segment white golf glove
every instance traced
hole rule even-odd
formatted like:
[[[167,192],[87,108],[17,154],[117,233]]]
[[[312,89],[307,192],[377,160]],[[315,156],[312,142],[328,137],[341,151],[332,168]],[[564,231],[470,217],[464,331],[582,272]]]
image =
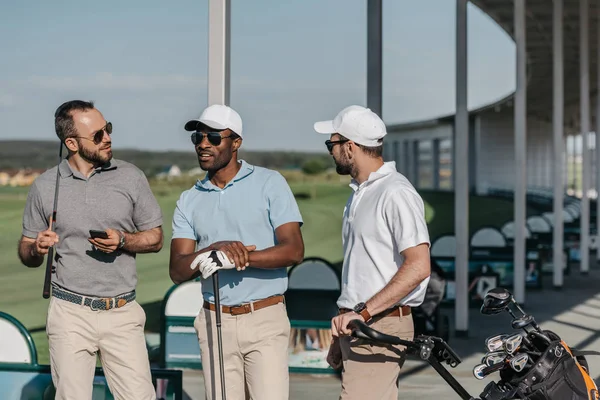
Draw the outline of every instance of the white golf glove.
[[[205,252],[198,255],[194,260],[190,266],[192,270],[198,269],[202,275],[205,280],[215,272],[221,269],[235,269],[235,264],[231,263],[228,258],[223,252],[219,251],[212,250],[212,251]]]

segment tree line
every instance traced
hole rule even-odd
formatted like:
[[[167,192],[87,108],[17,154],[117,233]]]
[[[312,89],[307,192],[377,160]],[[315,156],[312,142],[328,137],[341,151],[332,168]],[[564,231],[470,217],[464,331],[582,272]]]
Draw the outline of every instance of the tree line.
[[[10,141],[0,141],[0,170],[31,169],[47,169],[53,167],[58,162],[58,141],[40,141],[12,140]],[[243,159],[251,164],[274,169],[301,169],[308,174],[314,174],[319,173],[334,166],[331,156],[321,153],[274,151],[254,151],[240,150],[239,158]],[[146,175],[153,176],[171,166],[176,164],[183,172],[198,167],[197,156],[191,151],[150,151],[130,149],[113,149],[113,157],[131,162],[143,170]],[[65,148],[62,156],[66,154]]]

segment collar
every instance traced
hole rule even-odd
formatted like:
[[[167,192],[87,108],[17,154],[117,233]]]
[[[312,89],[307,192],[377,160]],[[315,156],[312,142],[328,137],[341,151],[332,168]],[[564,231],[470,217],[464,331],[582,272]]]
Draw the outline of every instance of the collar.
[[[78,171],[74,170],[69,163],[68,158],[64,158],[58,166],[60,175],[63,178],[67,178],[73,176],[80,178],[85,179],[82,174]],[[99,172],[112,170],[117,169],[117,163],[111,160],[106,163],[96,168],[90,177]]]
[[[386,162],[376,171],[371,173],[366,181],[359,185],[355,179],[352,179],[349,185],[354,191],[356,191],[361,188],[367,186],[380,179],[393,173],[397,172],[396,165],[395,161],[389,161],[391,162]]]
[[[253,165],[249,164],[243,160],[240,160],[241,168],[231,181],[227,183],[223,189],[222,189],[215,185],[210,181],[208,177],[208,172],[202,180],[198,180],[196,184],[196,188],[200,190],[211,191],[219,191],[224,190],[228,187],[232,185],[236,182],[241,180],[245,178],[254,172],[255,167]]]

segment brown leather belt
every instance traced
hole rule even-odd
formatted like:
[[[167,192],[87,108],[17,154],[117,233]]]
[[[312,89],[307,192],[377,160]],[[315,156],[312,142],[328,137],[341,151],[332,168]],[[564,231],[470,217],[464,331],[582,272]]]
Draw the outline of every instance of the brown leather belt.
[[[245,314],[265,308],[271,306],[281,303],[285,303],[284,295],[276,295],[249,303],[239,305],[235,306],[221,306],[222,312],[233,315],[240,315]],[[203,307],[212,311],[215,311],[216,309],[215,305],[204,300]]]
[[[371,317],[375,318],[379,318],[397,316],[406,316],[411,314],[411,306],[402,306],[398,307],[391,308],[380,313]],[[342,314],[354,311],[346,308],[339,309],[339,313]]]

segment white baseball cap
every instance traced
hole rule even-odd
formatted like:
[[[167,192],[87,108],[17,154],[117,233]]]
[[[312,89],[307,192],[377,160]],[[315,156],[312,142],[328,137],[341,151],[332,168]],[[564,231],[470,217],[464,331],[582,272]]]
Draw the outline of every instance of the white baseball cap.
[[[342,109],[333,120],[316,122],[314,126],[315,131],[322,134],[332,134],[337,133],[359,144],[370,147],[376,147],[382,145],[382,139],[387,133],[386,126],[379,116],[367,108],[357,105],[353,105]]]
[[[219,130],[230,129],[235,133],[242,137],[242,120],[239,114],[231,108],[225,105],[216,104],[208,107],[204,110],[198,119],[192,119],[186,123],[184,129],[188,131],[196,131],[198,123],[203,124],[211,128]]]

